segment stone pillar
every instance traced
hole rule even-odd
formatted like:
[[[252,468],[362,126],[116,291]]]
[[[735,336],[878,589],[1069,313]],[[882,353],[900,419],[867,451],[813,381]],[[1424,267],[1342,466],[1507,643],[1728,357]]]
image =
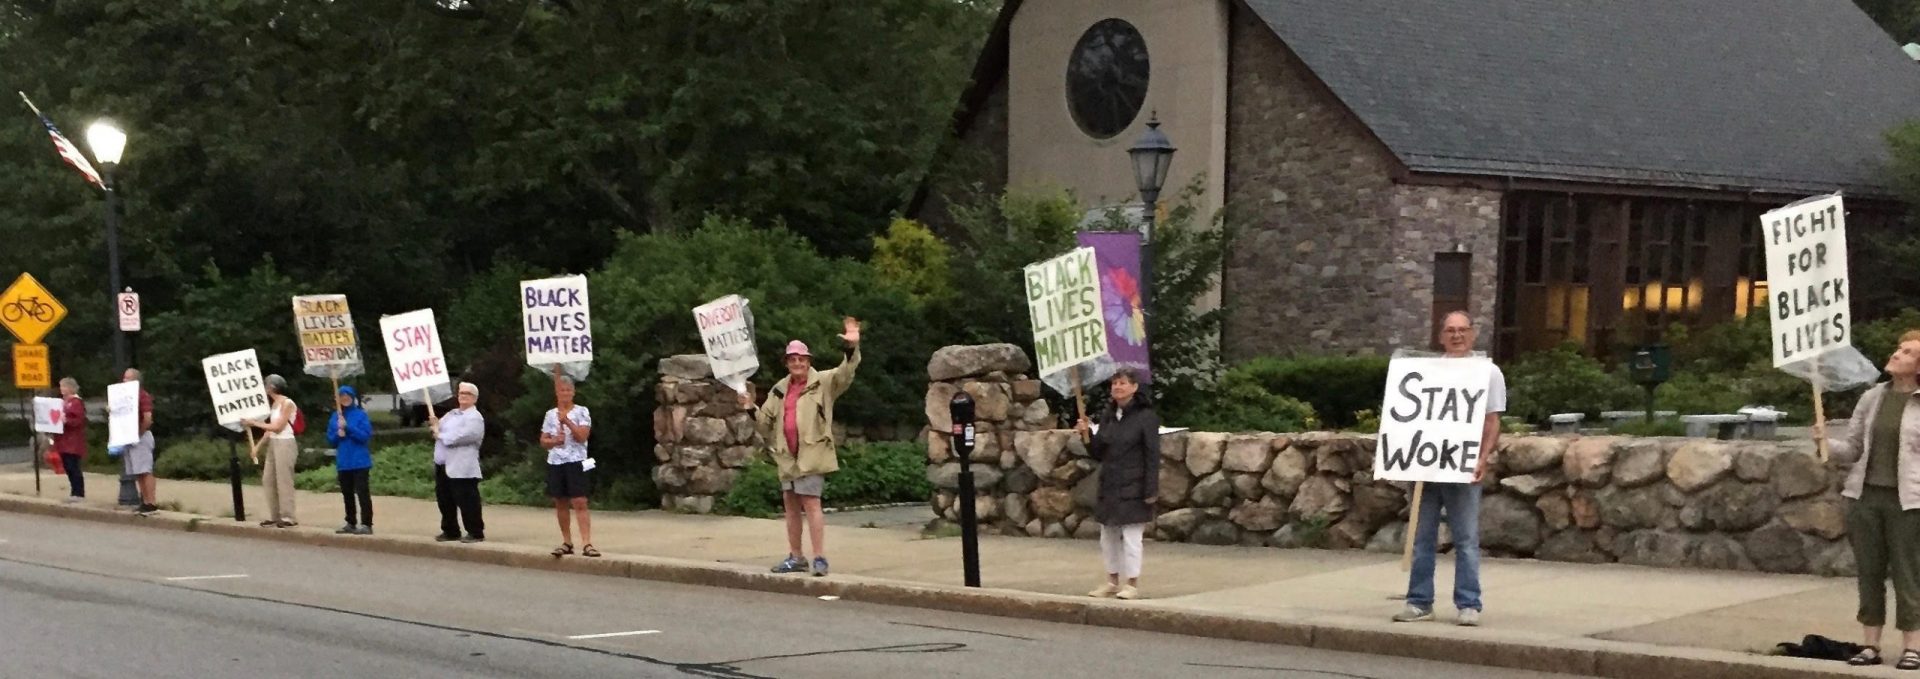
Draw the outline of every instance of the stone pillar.
[[[659,361],[660,380],[656,388],[658,405],[653,421],[656,444],[654,450],[657,463],[651,475],[660,492],[663,509],[705,514],[712,512],[716,499],[729,493],[742,467],[746,466],[759,444],[750,409],[740,407],[737,392],[713,379],[706,356],[700,354],[673,356]]]
[[[926,395],[928,476],[935,487],[933,508],[944,520],[958,520],[961,498],[957,497],[960,465],[952,447],[949,405],[954,394],[964,390],[976,401],[976,445],[971,459],[977,497],[965,500],[975,502],[977,515],[983,527],[999,527],[1002,532],[1020,534],[1032,518],[1026,495],[1038,483],[1015,452],[1016,435],[1053,429],[1055,419],[1041,393],[1041,383],[1025,374],[1032,362],[1021,348],[1010,344],[943,347],[933,355],[928,368],[930,385]]]

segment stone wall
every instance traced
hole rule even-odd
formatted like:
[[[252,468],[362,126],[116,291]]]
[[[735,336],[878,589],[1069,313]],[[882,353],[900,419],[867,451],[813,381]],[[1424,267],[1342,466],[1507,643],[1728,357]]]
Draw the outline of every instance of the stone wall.
[[[1225,203],[1242,228],[1228,254],[1222,282],[1224,299],[1232,301],[1223,332],[1223,349],[1230,360],[1298,352],[1384,352],[1399,346],[1425,347],[1429,341],[1434,255],[1461,250],[1473,254],[1472,291],[1477,323],[1491,328],[1496,294],[1500,192],[1477,189],[1395,183],[1406,169],[1379,140],[1258,17],[1236,3],[1231,17]],[[1495,333],[1480,333],[1486,349]],[[1298,331],[1274,332],[1274,328],[1302,328]]]
[[[730,491],[738,474],[751,460],[759,445],[751,410],[740,407],[737,392],[713,379],[705,355],[682,355],[660,360],[661,378],[656,387],[657,407],[653,416],[656,464],[651,475],[661,494],[662,509],[702,513],[712,512],[716,501]]]
[[[1527,436],[1504,438],[1497,464],[1485,480],[1481,522],[1482,544],[1490,555],[1581,562],[1841,575],[1854,571],[1838,489],[1845,467],[1819,463],[1810,444],[1665,438]],[[1398,552],[1404,538],[1410,484],[1376,481],[1371,477],[1374,440],[1368,435],[1320,432],[1290,434],[1181,432],[1163,436],[1158,516],[1147,534],[1157,540],[1223,545],[1357,549]],[[928,476],[937,488],[932,506],[944,521],[958,521],[960,502],[973,501],[986,531],[1009,535],[1092,538],[1100,530],[1091,517],[1096,501],[1098,465],[1071,431],[1054,429],[1035,382],[999,371],[932,382],[927,397],[931,439]],[[955,390],[965,390],[981,402],[982,420],[974,462],[977,496],[957,497],[960,467],[946,440],[946,403]]]

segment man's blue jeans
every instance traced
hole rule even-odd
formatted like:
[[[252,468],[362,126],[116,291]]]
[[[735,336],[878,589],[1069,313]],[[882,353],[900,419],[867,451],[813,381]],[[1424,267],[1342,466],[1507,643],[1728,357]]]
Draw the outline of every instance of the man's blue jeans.
[[[1423,491],[1407,596],[1408,604],[1430,611],[1435,601],[1434,578],[1439,521],[1444,510],[1453,540],[1456,564],[1453,600],[1458,609],[1480,610],[1482,606],[1479,573],[1481,557],[1478,520],[1481,503],[1481,487],[1477,484],[1443,483],[1427,483]]]

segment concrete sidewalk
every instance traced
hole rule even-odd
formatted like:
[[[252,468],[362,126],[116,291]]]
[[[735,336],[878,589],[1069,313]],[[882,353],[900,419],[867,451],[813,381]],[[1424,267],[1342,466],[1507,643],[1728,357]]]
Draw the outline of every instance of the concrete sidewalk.
[[[1442,623],[1392,624],[1387,618],[1399,609],[1406,578],[1392,554],[1149,543],[1142,588],[1149,601],[1103,604],[1082,595],[1103,578],[1095,542],[987,536],[981,545],[986,594],[1029,599],[1020,605],[976,612],[1061,618],[1032,611],[1080,610],[1068,617],[1079,621],[1207,636],[1247,638],[1475,663],[1612,676],[1876,676],[1838,663],[1759,657],[1774,644],[1814,633],[1854,640],[1854,585],[1851,579],[1488,559],[1482,569],[1487,611],[1482,628],[1466,629]],[[648,563],[707,564],[748,587],[810,593],[821,588],[890,587],[947,602],[921,604],[959,610],[979,596],[960,596],[960,544],[956,538],[925,539],[894,513],[870,529],[857,512],[834,515],[827,539],[835,577],[804,584],[805,576],[758,577],[786,553],[780,521],[649,512],[595,512],[595,544],[613,562],[636,562],[621,573],[640,578]],[[439,523],[432,501],[378,497],[374,540],[415,542],[446,550],[479,549],[541,553],[559,543],[552,511],[515,505],[486,508],[488,545],[430,545]],[[302,526],[291,531],[256,528],[263,501],[258,486],[246,486],[247,534],[294,533],[301,540],[332,544],[342,514],[340,496],[301,492],[297,502]],[[162,480],[159,499],[200,517],[230,517],[230,492],[226,484]],[[16,467],[0,471],[0,494],[33,496],[32,473]],[[1526,660],[1527,653],[1582,652],[1599,660]],[[65,479],[46,476],[44,500],[56,501],[65,494]],[[1437,580],[1444,603],[1451,581],[1450,560],[1442,558]],[[1222,620],[1271,628],[1261,633],[1221,629]],[[0,507],[61,513],[15,500]],[[112,497],[90,497],[85,507],[106,509]],[[1310,630],[1310,644],[1288,635],[1289,629]],[[95,488],[116,488],[112,477],[99,476]],[[1452,610],[1442,603],[1440,618],[1451,621]],[[214,518],[198,526],[236,523]]]

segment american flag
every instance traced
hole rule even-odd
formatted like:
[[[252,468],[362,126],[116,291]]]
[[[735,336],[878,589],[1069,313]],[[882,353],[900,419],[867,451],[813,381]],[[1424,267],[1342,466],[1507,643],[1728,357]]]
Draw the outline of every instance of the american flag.
[[[57,152],[65,162],[79,172],[91,183],[104,189],[103,179],[83,153],[61,133],[57,126],[28,99],[24,93],[19,94],[44,125],[54,143]]]

